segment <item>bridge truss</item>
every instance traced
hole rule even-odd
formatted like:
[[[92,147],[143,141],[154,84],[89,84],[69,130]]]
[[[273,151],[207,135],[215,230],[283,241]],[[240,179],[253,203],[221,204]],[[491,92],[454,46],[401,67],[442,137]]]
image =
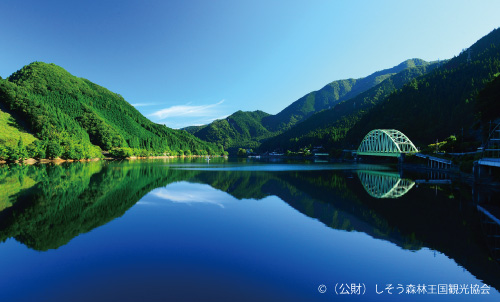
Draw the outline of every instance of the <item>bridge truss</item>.
[[[416,153],[419,151],[406,135],[399,131],[394,129],[376,129],[369,132],[362,141],[357,151],[358,155],[384,156],[395,157],[399,157],[403,154]]]

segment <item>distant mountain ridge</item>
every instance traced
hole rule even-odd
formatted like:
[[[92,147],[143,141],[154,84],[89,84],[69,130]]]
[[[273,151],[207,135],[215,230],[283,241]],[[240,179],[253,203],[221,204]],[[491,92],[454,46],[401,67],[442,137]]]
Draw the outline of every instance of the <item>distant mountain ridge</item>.
[[[319,90],[311,92],[297,100],[275,115],[270,115],[261,111],[247,112],[239,111],[222,120],[215,121],[208,125],[188,127],[183,129],[204,140],[222,145],[226,148],[258,148],[263,141],[271,138],[285,131],[319,111],[331,108],[344,101],[354,97],[379,84],[388,78],[406,69],[430,64],[422,59],[411,59],[403,62],[394,67],[376,72],[364,78],[339,80],[331,82]]]
[[[356,96],[340,103],[332,108],[318,112],[284,132],[264,142],[261,146],[261,150],[280,150],[283,152],[287,150],[295,150],[309,145],[316,146],[322,146],[327,150],[331,149],[336,143],[344,139],[348,130],[355,125],[363,115],[379,102],[383,101],[385,98],[398,89],[402,88],[408,82],[431,71],[440,65],[435,62],[433,63],[410,67],[396,74],[391,75],[379,84]]]
[[[389,77],[408,68],[425,65],[429,63],[420,59],[409,59],[391,68],[375,72],[365,78],[340,80],[334,81],[328,84],[321,89],[307,94],[287,107],[277,114],[265,118],[263,122],[266,127],[272,131],[280,131],[288,129],[300,121],[321,110],[328,109],[345,100],[352,98],[365,91],[377,85]]]

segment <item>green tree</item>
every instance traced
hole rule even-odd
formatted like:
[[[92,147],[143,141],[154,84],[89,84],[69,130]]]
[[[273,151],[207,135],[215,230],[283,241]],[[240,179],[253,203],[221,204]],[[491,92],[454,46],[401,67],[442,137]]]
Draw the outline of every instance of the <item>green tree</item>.
[[[55,141],[49,141],[47,145],[46,152],[46,156],[53,159],[57,158],[61,156],[63,152],[63,149],[59,142]]]
[[[246,156],[247,152],[246,149],[240,148],[239,147],[237,154],[239,157],[243,157]]]
[[[18,154],[19,160],[23,160],[28,158],[28,153],[25,146],[23,141],[22,136],[21,136],[18,142],[17,148],[18,150]]]
[[[8,157],[8,150],[5,146],[1,145],[0,146],[0,160],[6,160]]]

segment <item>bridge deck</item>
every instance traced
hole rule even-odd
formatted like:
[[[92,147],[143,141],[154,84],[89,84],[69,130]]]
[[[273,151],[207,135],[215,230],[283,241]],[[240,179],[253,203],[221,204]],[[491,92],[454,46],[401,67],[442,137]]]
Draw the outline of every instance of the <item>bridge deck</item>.
[[[387,152],[363,152],[357,151],[357,155],[361,155],[376,156],[393,157],[400,157],[401,155],[401,153]]]

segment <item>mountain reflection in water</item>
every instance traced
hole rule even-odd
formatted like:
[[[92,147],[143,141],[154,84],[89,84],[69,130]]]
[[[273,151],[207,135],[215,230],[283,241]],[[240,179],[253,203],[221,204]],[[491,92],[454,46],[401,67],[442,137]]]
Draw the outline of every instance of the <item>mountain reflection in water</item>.
[[[123,215],[148,193],[171,202],[193,205],[199,203],[211,204],[224,209],[224,205],[216,196],[205,196],[201,187],[189,187],[189,192],[183,188],[182,183],[209,185],[213,188],[231,195],[235,198],[259,200],[269,196],[276,196],[304,215],[318,220],[332,229],[361,232],[409,250],[419,250],[425,247],[443,253],[477,277],[496,289],[500,288],[500,271],[497,259],[498,240],[490,240],[499,233],[492,229],[485,230],[485,224],[488,218],[473,201],[472,191],[469,187],[458,184],[417,184],[414,179],[423,177],[418,175],[402,178],[398,172],[382,166],[369,166],[318,164],[314,165],[260,164],[253,165],[213,160],[209,164],[187,160],[167,162],[149,161],[76,163],[65,165],[18,166],[0,166],[0,242],[12,238],[30,248],[39,251],[55,249],[70,243],[72,239],[81,234],[86,233]]]

